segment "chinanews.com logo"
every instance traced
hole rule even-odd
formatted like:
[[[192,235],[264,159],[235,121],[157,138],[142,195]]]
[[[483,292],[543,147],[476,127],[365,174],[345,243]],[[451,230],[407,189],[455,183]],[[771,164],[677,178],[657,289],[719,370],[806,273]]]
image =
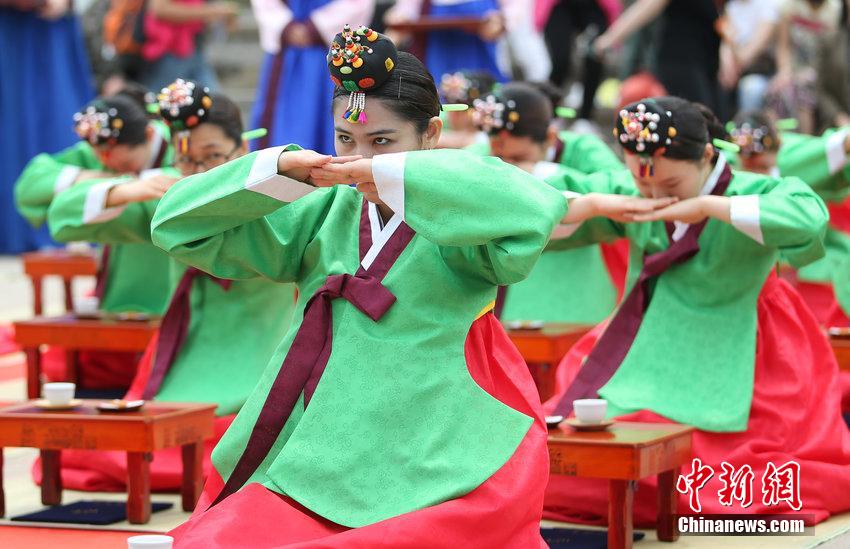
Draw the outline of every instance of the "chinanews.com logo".
[[[754,470],[749,464],[737,468],[726,462],[721,463],[721,471],[715,471],[713,467],[703,464],[699,458],[693,458],[690,473],[679,475],[675,487],[678,492],[688,496],[690,510],[693,514],[675,516],[676,524],[681,535],[703,536],[707,535],[760,536],[814,536],[814,527],[805,525],[814,523],[814,515],[793,513],[800,510],[803,504],[800,492],[800,465],[793,461],[778,465],[768,462],[761,477],[761,503],[768,508],[776,508],[777,513],[747,514],[702,514],[701,492],[715,473],[722,486],[716,493],[720,505],[731,508],[735,504],[744,509],[751,507],[756,496],[754,489],[756,477]]]

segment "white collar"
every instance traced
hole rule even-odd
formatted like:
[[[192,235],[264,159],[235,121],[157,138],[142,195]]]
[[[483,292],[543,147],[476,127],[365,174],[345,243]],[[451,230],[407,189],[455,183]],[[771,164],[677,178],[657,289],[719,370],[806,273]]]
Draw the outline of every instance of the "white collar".
[[[368,270],[381,250],[400,225],[402,221],[402,217],[394,212],[392,217],[384,224],[381,216],[376,205],[372,202],[368,202],[368,214],[370,225],[372,240],[372,245],[364,257],[361,263],[364,269]]]

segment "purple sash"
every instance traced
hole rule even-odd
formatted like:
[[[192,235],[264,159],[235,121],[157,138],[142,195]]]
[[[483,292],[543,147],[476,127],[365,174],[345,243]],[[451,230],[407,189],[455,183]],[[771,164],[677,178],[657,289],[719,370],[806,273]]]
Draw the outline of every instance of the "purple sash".
[[[153,362],[153,366],[142,396],[146,400],[152,399],[157,393],[166,375],[185,341],[190,323],[190,295],[194,280],[199,276],[206,276],[225,290],[229,289],[231,281],[214,277],[194,267],[189,267],[185,272],[176,288],[159,328],[159,336]]]
[[[644,314],[649,303],[649,282],[663,273],[672,266],[687,261],[699,251],[698,239],[706,224],[707,219],[699,223],[690,225],[683,237],[669,246],[666,250],[646,256],[643,267],[638,279],[604,332],[587,358],[579,373],[556,407],[553,414],[567,416],[573,411],[573,400],[598,397],[598,392],[614,375],[629,351],[642,322]],[[715,187],[712,191],[711,195],[723,195],[728,187],[732,177],[730,168],[726,166],[721,174]],[[668,224],[668,234],[672,233]]]
[[[406,223],[401,223],[367,270],[361,265],[354,276],[348,273],[329,275],[324,285],[317,290],[306,304],[302,322],[271,388],[247,442],[246,448],[221,491],[210,508],[241,488],[267,456],[291,414],[301,393],[304,392],[304,407],[308,405],[325,369],[331,351],[333,326],[332,301],[338,298],[344,298],[375,322],[379,321],[397,299],[381,282],[415,234]],[[368,203],[364,200],[360,222],[360,257],[362,261],[372,244],[368,216]]]

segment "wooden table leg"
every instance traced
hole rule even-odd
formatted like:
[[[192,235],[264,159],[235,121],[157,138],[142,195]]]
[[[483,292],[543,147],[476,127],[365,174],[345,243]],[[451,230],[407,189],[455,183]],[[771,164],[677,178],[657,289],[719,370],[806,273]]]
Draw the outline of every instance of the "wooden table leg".
[[[203,485],[203,472],[202,468],[203,460],[203,442],[196,442],[198,443],[182,445],[182,463],[183,469],[182,492],[182,507],[184,511],[190,512],[194,510],[201,493]]]
[[[71,349],[65,351],[66,372],[65,373],[66,381],[77,384],[79,389],[81,383],[79,377],[79,361],[78,359],[79,355],[77,350]]]
[[[33,289],[33,299],[34,315],[38,316],[42,315],[43,309],[43,283],[42,285],[43,279],[40,277],[33,277],[31,278]]]
[[[73,297],[72,278],[63,278],[63,282],[65,294],[65,308],[66,312],[73,312]]]
[[[608,545],[608,549],[631,549],[633,544],[633,510],[634,482],[622,480],[609,480],[609,487]]]
[[[658,501],[657,536],[660,541],[673,542],[679,538],[679,533],[676,522],[675,515],[677,511],[677,504],[678,496],[675,486],[676,480],[679,475],[679,468],[658,474]]]
[[[40,452],[42,471],[42,504],[52,506],[61,504],[62,496],[61,467],[61,450],[41,450]]]
[[[127,511],[128,521],[132,524],[145,524],[149,522],[151,511],[150,488],[150,462],[153,456],[149,453],[139,452],[127,452],[128,490]]]
[[[4,448],[0,447],[0,518],[5,517],[5,497],[3,481],[3,449]]]
[[[37,347],[29,347],[24,349],[27,365],[27,399],[33,399],[40,398],[41,386],[41,356],[39,348]]]

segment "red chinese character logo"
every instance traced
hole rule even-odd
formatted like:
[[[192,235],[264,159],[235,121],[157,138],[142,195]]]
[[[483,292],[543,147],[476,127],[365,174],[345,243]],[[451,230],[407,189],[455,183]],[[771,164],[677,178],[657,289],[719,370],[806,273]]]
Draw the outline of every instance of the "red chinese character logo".
[[[741,502],[741,506],[745,508],[752,504],[753,496],[753,489],[754,473],[750,465],[745,465],[736,471],[734,467],[725,461],[721,463],[723,471],[718,477],[722,482],[724,486],[718,492],[720,505],[731,506],[736,499]]]
[[[762,478],[763,488],[763,503],[768,506],[777,505],[783,501],[787,502],[792,509],[796,511],[802,507],[800,492],[800,467],[798,463],[791,461],[777,467],[770,461]]]
[[[694,458],[692,462],[692,471],[687,475],[679,475],[676,486],[677,491],[682,494],[688,494],[690,508],[697,513],[701,511],[701,506],[698,493],[714,474],[714,470],[709,465],[703,465],[699,458]]]

